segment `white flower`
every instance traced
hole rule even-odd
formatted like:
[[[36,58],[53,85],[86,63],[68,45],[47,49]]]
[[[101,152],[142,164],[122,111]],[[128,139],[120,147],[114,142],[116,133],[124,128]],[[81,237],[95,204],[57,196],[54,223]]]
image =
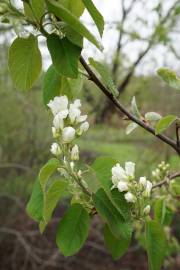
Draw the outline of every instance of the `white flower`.
[[[79,123],[86,121],[87,117],[87,115],[80,115],[80,116],[76,118],[76,122]]]
[[[81,112],[79,108],[73,104],[71,104],[69,110],[69,116],[71,123],[74,123],[77,118],[80,117]]]
[[[81,100],[80,99],[76,99],[73,104],[74,106],[78,108],[81,107]]]
[[[135,170],[135,164],[131,162],[126,162],[125,165],[125,169],[121,167],[119,163],[116,164],[112,169],[112,181],[115,187],[116,185],[117,187],[118,182],[121,181],[128,181],[130,177],[131,178],[135,177],[134,176]]]
[[[120,165],[120,164],[117,163],[113,168],[112,166],[112,182],[115,187],[118,185],[119,181],[126,181],[127,179],[125,171]]]
[[[119,181],[119,184],[118,182],[117,187],[120,192],[127,191],[128,190],[128,186],[127,182]]]
[[[56,155],[57,156],[61,154],[61,150],[58,144],[57,143],[53,143],[51,146],[51,150],[50,150],[52,154]]]
[[[132,203],[136,202],[136,197],[130,192],[128,192],[124,195],[127,202],[131,202]]]
[[[58,130],[61,129],[63,129],[64,125],[64,121],[62,120],[66,118],[68,114],[68,110],[64,110],[62,111],[61,111],[55,115],[53,122],[54,127]]]
[[[146,188],[147,182],[147,181],[146,177],[140,177],[139,182],[140,185],[144,188]]]
[[[151,209],[150,205],[148,205],[144,208],[143,212],[146,216],[147,215],[149,214]]]
[[[64,143],[70,143],[75,137],[75,129],[71,127],[65,127],[62,132],[62,139]]]
[[[86,132],[89,128],[89,124],[86,120],[86,122],[82,123],[80,126],[79,130],[78,135],[82,135],[82,133]]]
[[[135,163],[131,162],[126,162],[125,165],[125,169],[127,176],[131,177],[132,179],[134,177],[135,171]]]
[[[149,181],[147,181],[145,192],[145,194],[144,192],[145,196],[149,197],[152,189],[152,185],[153,186],[151,182]]]
[[[79,150],[77,145],[74,145],[71,151],[71,160],[75,160],[73,161],[79,160]]]
[[[67,110],[68,102],[68,98],[66,96],[62,96],[60,97],[56,97],[52,100],[50,100],[50,101],[47,105],[51,110],[53,114],[54,115],[55,115],[61,111]]]

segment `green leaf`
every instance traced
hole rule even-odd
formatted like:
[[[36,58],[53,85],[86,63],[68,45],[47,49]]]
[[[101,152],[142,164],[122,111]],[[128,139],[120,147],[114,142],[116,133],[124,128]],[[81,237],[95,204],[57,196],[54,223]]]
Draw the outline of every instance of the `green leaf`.
[[[83,80],[81,75],[79,74],[77,78],[75,79],[68,78],[63,76],[62,78],[61,85],[61,95],[67,95],[69,99],[73,99],[78,96],[78,95],[81,91],[83,86]]]
[[[96,25],[98,29],[101,36],[103,35],[104,27],[104,19],[103,17],[97,9],[92,1],[93,0],[82,0],[86,8],[90,14]]]
[[[104,237],[105,243],[107,248],[111,254],[113,258],[114,259],[118,259],[124,255],[128,249],[131,241],[131,238],[125,238],[119,237],[121,238],[116,238],[111,232],[108,226],[106,225],[105,224],[104,231]]]
[[[78,17],[80,17],[83,13],[85,8],[83,3],[82,0],[75,0],[77,1],[71,0],[61,0],[61,4],[63,4],[63,6],[73,14]]]
[[[118,191],[118,189],[113,189],[110,194],[110,196],[111,200],[126,221],[130,221],[131,217],[131,208],[130,204],[126,201],[123,193]]]
[[[47,105],[49,101],[53,99],[55,97],[60,95],[61,91],[61,83],[62,79],[61,75],[58,74],[53,65],[51,65],[48,69],[44,77],[43,84],[43,100],[45,105]]]
[[[41,20],[41,18],[45,12],[45,4],[44,0],[30,0],[30,4],[32,8],[33,13],[36,19],[39,21]]]
[[[141,115],[137,106],[135,95],[132,99],[131,104],[131,111],[134,116],[138,118],[141,118]]]
[[[166,205],[165,198],[161,198],[155,201],[154,210],[154,219],[162,225],[164,224],[165,217],[166,213]]]
[[[128,239],[131,237],[132,233],[132,228],[130,224],[124,220],[124,218],[121,213],[117,210],[103,189],[101,188],[92,196],[95,207],[97,211],[104,221],[108,224],[111,231],[117,238],[122,237],[126,239]]]
[[[83,245],[88,235],[89,228],[90,222],[90,218],[86,210],[79,204],[72,204],[60,222],[58,226],[56,240],[58,246],[60,250],[63,254],[65,256],[71,256],[78,252]]]
[[[56,171],[60,164],[59,160],[55,158],[53,158],[49,160],[41,169],[39,173],[39,179],[43,193],[46,189],[46,185],[50,176]]]
[[[83,46],[83,36],[76,32],[68,25],[64,23],[64,26],[63,24],[61,31],[62,29],[62,31],[70,42],[71,42],[77,46],[79,46],[81,49]]]
[[[138,128],[138,124],[137,124],[133,122],[131,122],[126,128],[126,135],[128,135],[132,132],[137,128]]]
[[[8,62],[11,75],[13,80],[16,87],[17,88],[23,91],[25,91],[31,88],[38,78],[40,74],[42,67],[42,60],[40,51],[39,51],[37,38],[32,35],[31,35],[26,39],[17,37],[12,44],[9,50],[9,57]]]
[[[44,220],[45,220],[47,224],[51,218],[53,212],[59,200],[64,196],[66,188],[67,188],[67,182],[62,180],[63,179],[57,179],[59,180],[55,180],[50,186],[47,191],[44,195],[44,203],[43,214]]]
[[[49,51],[51,55],[52,61],[58,73],[67,77],[73,78],[77,78],[78,74],[78,63],[81,52],[81,48],[72,43],[66,38],[60,39],[57,35],[53,34],[48,36],[47,40],[47,44]]]
[[[43,193],[38,179],[37,179],[34,184],[33,190],[29,201],[27,205],[26,210],[29,216],[36,221],[39,222],[42,220],[43,220]]]
[[[94,68],[99,74],[103,83],[107,86],[110,92],[116,97],[120,94],[119,93],[114,83],[107,67],[99,62],[94,60],[93,58],[89,58],[89,61],[90,65],[94,67]]]
[[[53,99],[54,97],[62,95],[66,95],[69,99],[72,99],[76,97],[80,92],[82,90],[83,82],[82,76],[79,74],[77,78],[78,79],[73,79],[62,76],[59,74],[57,72],[53,65],[51,65],[48,69],[44,77],[43,84],[43,101],[45,105],[47,105],[49,101]]]
[[[98,157],[94,162],[91,167],[95,172],[100,185],[106,192],[109,192],[112,186],[112,182],[111,180],[112,174],[111,170],[112,168],[117,162],[116,160],[109,157]]]
[[[178,78],[175,72],[168,68],[160,68],[157,72],[157,73],[162,79],[162,80],[166,82],[169,86],[178,90],[180,90],[180,78]]]
[[[145,114],[145,119],[148,121],[157,121],[161,119],[163,117],[161,115],[155,112],[149,112]]]
[[[80,21],[80,20],[67,9],[62,5],[54,0],[47,0],[48,8],[48,10],[54,14],[56,16],[65,22],[75,31],[87,39],[98,48],[101,50],[103,50],[102,49],[99,43],[96,39],[89,31]]]
[[[156,124],[155,131],[156,135],[161,133],[169,127],[177,118],[175,115],[168,115],[168,116],[161,118],[159,122]]]
[[[148,256],[149,270],[160,270],[163,263],[166,247],[166,240],[164,231],[162,226],[156,221],[153,221],[151,220],[146,222],[146,245]]]

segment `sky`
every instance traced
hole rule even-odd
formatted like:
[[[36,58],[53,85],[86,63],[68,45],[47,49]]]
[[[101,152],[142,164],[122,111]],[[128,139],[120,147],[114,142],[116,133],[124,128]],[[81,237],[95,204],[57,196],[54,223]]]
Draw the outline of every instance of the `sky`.
[[[83,52],[86,58],[90,57],[94,57],[99,60],[105,60],[109,63],[113,62],[112,61],[113,53],[116,47],[117,42],[119,33],[116,28],[115,24],[111,23],[120,21],[122,15],[121,8],[121,0],[94,0],[94,3],[97,7],[104,17],[106,22],[104,34],[101,42],[104,48],[103,53],[99,52],[93,45],[86,41],[85,42],[85,46]],[[129,16],[127,22],[125,26],[128,31],[140,31],[141,35],[145,38],[151,33],[153,24],[157,21],[157,17],[155,12],[149,12],[156,5],[159,0],[141,0],[136,3],[132,13]],[[137,74],[153,74],[160,67],[164,66],[168,66],[177,70],[180,68],[180,64],[177,60],[172,54],[167,52],[167,50],[164,46],[160,45],[152,49],[148,55],[144,59],[141,64],[136,71]],[[127,60],[127,64],[136,60],[140,51],[146,47],[146,42],[141,42],[137,41],[135,42],[131,42],[126,45],[123,50],[124,56]],[[98,32],[91,18],[86,11],[81,18],[81,19],[95,36],[99,38]],[[48,51],[43,46],[41,49],[45,58],[44,65],[46,69],[50,63],[50,59],[48,55]],[[162,0],[164,9],[164,12],[166,12],[167,8],[172,5],[175,0]],[[147,26],[142,25],[142,23],[133,21],[137,16],[147,20]],[[174,46],[178,48],[180,43],[180,34],[173,37],[174,41]],[[132,0],[125,0],[126,7],[128,7]],[[19,0],[13,0],[17,3],[21,5],[23,3]]]

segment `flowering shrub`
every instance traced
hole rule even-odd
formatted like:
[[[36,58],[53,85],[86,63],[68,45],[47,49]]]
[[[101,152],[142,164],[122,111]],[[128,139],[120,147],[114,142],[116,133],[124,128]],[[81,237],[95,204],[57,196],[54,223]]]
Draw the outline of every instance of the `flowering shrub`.
[[[32,194],[27,206],[27,212],[38,224],[42,233],[50,221],[54,210],[58,203],[67,195],[71,200],[70,205],[58,225],[56,236],[56,242],[61,252],[66,256],[71,256],[80,250],[88,236],[90,221],[96,213],[100,216],[104,225],[104,239],[107,247],[114,259],[120,258],[129,248],[133,234],[140,244],[147,252],[150,270],[160,270],[165,257],[171,255],[171,251],[178,250],[178,243],[171,233],[170,227],[173,215],[178,210],[179,186],[178,178],[180,174],[179,170],[173,174],[169,165],[162,162],[152,173],[151,180],[145,176],[137,177],[135,171],[135,163],[126,161],[124,169],[116,160],[106,157],[98,157],[91,166],[79,168],[79,149],[76,139],[84,134],[89,128],[86,115],[81,114],[81,102],[78,98],[73,101],[76,92],[81,83],[81,75],[89,79],[104,93],[118,111],[124,114],[129,122],[125,133],[130,133],[138,127],[142,128],[176,151],[177,155],[180,156],[180,139],[179,135],[180,123],[179,117],[175,115],[162,116],[155,112],[147,112],[144,116],[139,110],[134,96],[132,99],[130,112],[118,101],[119,92],[106,67],[90,57],[88,64],[81,55],[83,47],[83,38],[85,38],[101,51],[103,47],[100,43],[79,19],[86,8],[94,21],[101,36],[104,28],[104,19],[95,6],[92,0],[84,0],[72,1],[70,5],[68,1],[43,0],[36,1],[30,0],[23,1],[23,10],[16,7],[8,0],[3,0],[0,4],[0,11],[1,21],[13,25],[18,36],[13,42],[9,51],[9,69],[16,88],[27,92],[36,82],[42,69],[42,58],[38,43],[38,36],[43,35],[53,63],[46,72],[43,84],[43,97],[44,103],[51,111],[54,117],[52,127],[53,142],[50,150],[53,157],[42,167],[36,180]],[[174,72],[168,69],[161,68],[158,72],[159,76],[172,87],[178,90],[180,89],[180,80]],[[174,127],[176,139],[165,136],[164,131],[171,126]],[[157,38],[156,31],[153,37]]]

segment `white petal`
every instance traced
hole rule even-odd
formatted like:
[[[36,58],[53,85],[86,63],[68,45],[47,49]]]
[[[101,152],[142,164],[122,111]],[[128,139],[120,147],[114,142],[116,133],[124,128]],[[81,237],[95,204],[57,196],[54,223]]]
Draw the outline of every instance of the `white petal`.
[[[87,115],[79,115],[81,116],[77,117],[76,121],[79,123],[83,122],[87,119]]]
[[[127,191],[128,190],[128,186],[127,182],[119,181],[118,185],[117,186],[117,187],[120,192]]]
[[[75,135],[75,129],[71,127],[65,127],[62,132],[62,137],[63,143],[70,143],[73,139],[74,141]]]
[[[134,202],[136,201],[136,197],[130,192],[128,192],[124,195],[127,202],[135,203]]]
[[[135,171],[135,163],[131,162],[126,162],[125,165],[125,170],[127,175],[131,177],[134,177]]]

